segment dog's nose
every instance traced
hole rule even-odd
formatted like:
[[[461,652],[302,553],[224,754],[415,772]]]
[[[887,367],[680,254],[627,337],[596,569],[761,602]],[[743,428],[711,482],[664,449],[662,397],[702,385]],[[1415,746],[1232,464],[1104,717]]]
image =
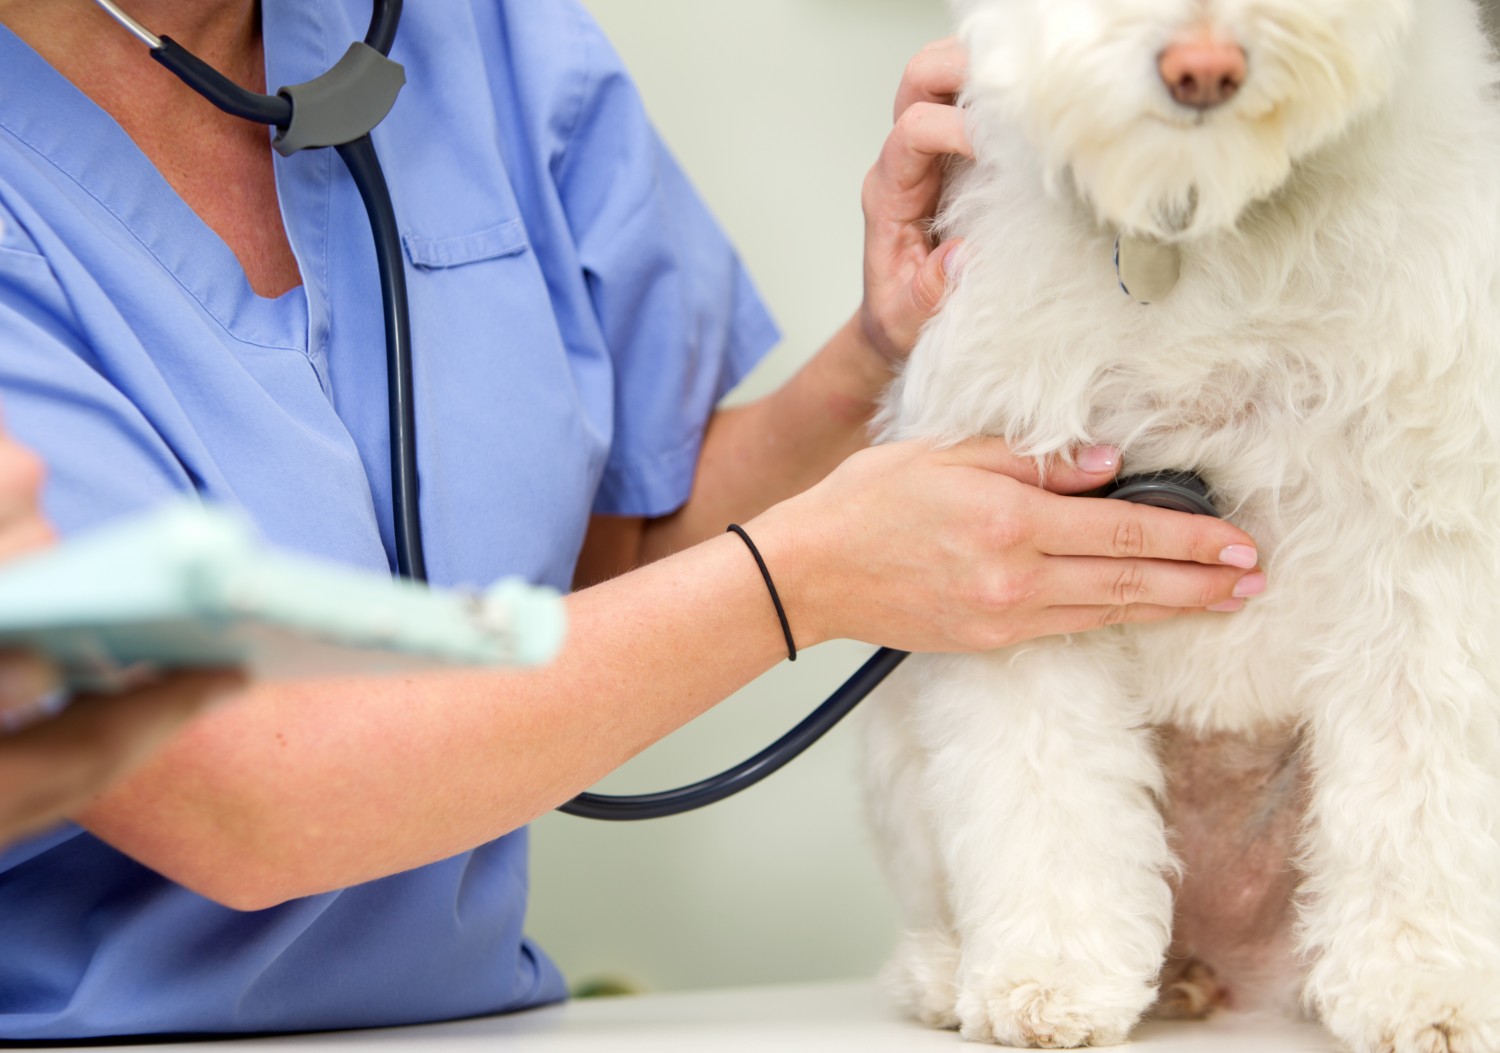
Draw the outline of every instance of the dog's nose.
[[[1247,59],[1243,48],[1232,42],[1214,38],[1205,34],[1175,41],[1161,53],[1159,60],[1160,75],[1174,99],[1180,104],[1201,110],[1211,109],[1229,101],[1244,84],[1247,74]]]

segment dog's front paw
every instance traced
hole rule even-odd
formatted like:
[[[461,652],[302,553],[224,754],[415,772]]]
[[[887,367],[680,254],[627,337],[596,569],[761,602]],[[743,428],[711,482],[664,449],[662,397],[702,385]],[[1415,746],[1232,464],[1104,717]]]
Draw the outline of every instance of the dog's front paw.
[[[991,972],[967,977],[960,990],[956,1009],[963,1038],[1013,1047],[1059,1049],[1123,1044],[1146,1008],[1154,1001],[1155,991],[1148,983],[1103,976],[1085,966],[1051,967]]]
[[[956,940],[952,934],[935,930],[924,930],[907,933],[881,976],[881,986],[905,1012],[930,1027],[952,1030],[959,1026],[955,1006],[957,994],[957,978],[960,956]]]
[[[1320,996],[1315,987],[1311,995],[1327,1027],[1356,1053],[1500,1053],[1500,973],[1480,975],[1471,973],[1447,975],[1422,971],[1396,972],[1379,970],[1364,972],[1356,989]]]

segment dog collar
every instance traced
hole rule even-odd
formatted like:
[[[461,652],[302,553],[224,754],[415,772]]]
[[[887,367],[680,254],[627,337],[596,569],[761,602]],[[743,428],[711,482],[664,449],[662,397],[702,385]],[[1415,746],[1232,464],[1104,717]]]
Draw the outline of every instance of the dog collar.
[[[1123,291],[1138,302],[1147,305],[1160,302],[1174,289],[1180,279],[1181,265],[1181,252],[1178,246],[1138,235],[1121,233],[1115,241],[1114,259],[1118,280]]]

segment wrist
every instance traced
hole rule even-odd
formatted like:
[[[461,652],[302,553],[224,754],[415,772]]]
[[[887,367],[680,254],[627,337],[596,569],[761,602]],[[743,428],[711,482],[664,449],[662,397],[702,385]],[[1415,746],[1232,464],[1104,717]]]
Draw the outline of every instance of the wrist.
[[[800,652],[833,639],[827,587],[829,577],[816,530],[809,528],[805,518],[797,513],[797,499],[776,506],[746,524],[745,529],[754,539],[781,600],[795,647]]]
[[[905,356],[889,337],[885,327],[881,324],[871,303],[868,300],[862,303],[851,322],[863,347],[873,359],[881,363],[888,372],[892,372]]]
[[[727,531],[734,534],[745,544],[761,575],[770,598],[786,645],[788,660],[795,663],[800,653],[789,622],[785,608],[778,589],[761,552],[747,530],[743,527],[732,523]]]
[[[824,382],[831,394],[828,401],[833,412],[840,419],[853,426],[866,426],[879,409],[881,398],[895,376],[893,363],[869,337],[861,312],[846,322],[829,342],[824,355],[828,379]]]
[[[876,323],[868,305],[863,304],[846,325],[851,343],[872,380],[877,381],[882,389],[893,377],[897,368],[905,356],[895,347]]]

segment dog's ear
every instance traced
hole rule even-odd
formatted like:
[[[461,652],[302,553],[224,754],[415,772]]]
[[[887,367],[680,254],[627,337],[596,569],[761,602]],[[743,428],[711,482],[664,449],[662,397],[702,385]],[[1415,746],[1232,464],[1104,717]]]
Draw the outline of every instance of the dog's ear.
[[[1500,50],[1500,0],[1477,0],[1483,22],[1493,46]]]

